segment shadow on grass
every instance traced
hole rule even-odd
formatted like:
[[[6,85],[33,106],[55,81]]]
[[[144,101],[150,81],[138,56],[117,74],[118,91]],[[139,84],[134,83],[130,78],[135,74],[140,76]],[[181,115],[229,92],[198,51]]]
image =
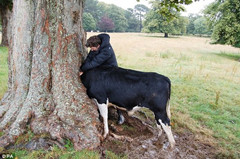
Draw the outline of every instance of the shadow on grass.
[[[240,54],[234,53],[227,53],[223,52],[219,54],[216,54],[216,55],[229,59],[233,60],[238,61],[240,62]]]

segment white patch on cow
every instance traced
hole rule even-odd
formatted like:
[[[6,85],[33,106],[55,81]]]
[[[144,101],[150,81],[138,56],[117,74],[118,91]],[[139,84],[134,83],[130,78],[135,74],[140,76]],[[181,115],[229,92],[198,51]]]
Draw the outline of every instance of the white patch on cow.
[[[167,113],[169,120],[171,117],[170,108],[170,104],[169,100],[168,100],[166,108]]]
[[[159,130],[158,138],[159,137],[162,135],[162,130],[161,126],[157,124],[157,127]]]
[[[163,124],[161,119],[159,119],[159,121],[163,129],[167,135],[169,143],[170,143],[171,148],[173,148],[175,146],[175,142],[171,129],[171,127],[167,125]]]
[[[143,107],[136,106],[134,107],[133,108],[133,109],[129,111],[128,110],[128,115],[131,116],[135,113],[133,112],[135,112],[142,108]]]
[[[108,98],[105,105],[105,103],[100,104],[96,101],[98,100],[95,100],[98,106],[100,113],[103,118],[104,126],[104,136],[103,137],[105,138],[109,132],[108,123]]]

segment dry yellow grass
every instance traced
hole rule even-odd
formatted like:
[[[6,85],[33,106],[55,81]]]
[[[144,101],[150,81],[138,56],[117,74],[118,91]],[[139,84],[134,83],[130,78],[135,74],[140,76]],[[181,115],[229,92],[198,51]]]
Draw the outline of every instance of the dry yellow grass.
[[[190,37],[177,37],[163,38],[163,34],[155,34],[133,33],[109,33],[111,43],[115,51],[119,65],[126,68],[130,68],[145,71],[153,71],[161,73],[168,75],[168,73],[176,73],[180,76],[188,75],[189,76],[194,76],[197,74],[204,78],[210,78],[210,76],[218,78],[224,78],[232,80],[240,84],[240,63],[218,57],[217,54],[225,53],[240,54],[240,49],[225,45],[210,45],[210,38]],[[99,34],[100,33],[87,33],[88,37]]]
[[[177,37],[163,38],[163,34],[155,34],[133,33],[107,33],[110,35],[111,39],[111,44],[118,54],[127,53],[125,54],[137,53],[141,53],[149,51],[168,52],[179,53],[184,52],[188,52],[192,53],[193,51],[196,52],[202,53],[207,52],[205,53],[214,52],[225,52],[240,53],[239,49],[224,45],[213,45],[209,44],[210,40],[209,38],[191,37],[187,37],[183,36],[181,37]],[[87,36],[90,37],[90,36],[100,34],[98,33],[88,33]]]

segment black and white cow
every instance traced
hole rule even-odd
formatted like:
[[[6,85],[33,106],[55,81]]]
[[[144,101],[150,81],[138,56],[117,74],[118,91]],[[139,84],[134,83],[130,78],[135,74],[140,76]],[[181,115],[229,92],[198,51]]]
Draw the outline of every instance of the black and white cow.
[[[111,103],[127,110],[129,115],[131,115],[137,110],[142,107],[145,107],[149,109],[154,113],[155,117],[161,135],[161,126],[166,133],[171,146],[174,147],[175,143],[174,137],[173,137],[170,125],[170,104],[169,104],[171,89],[171,84],[170,79],[162,75],[156,73],[142,72],[126,69],[118,67],[98,67],[85,72],[81,77],[82,82],[87,89],[87,93],[90,98],[94,98],[98,106],[100,113],[103,118],[104,126],[104,137],[106,137],[109,132],[108,125],[108,104]]]

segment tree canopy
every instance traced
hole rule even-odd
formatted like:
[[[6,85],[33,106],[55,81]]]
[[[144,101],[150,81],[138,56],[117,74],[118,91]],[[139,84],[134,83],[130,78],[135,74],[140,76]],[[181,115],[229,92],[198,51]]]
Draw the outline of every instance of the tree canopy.
[[[85,3],[84,13],[86,13],[91,14],[94,20],[95,21],[91,21],[92,24],[90,26],[94,26],[94,22],[96,24],[95,28],[90,28],[88,23],[88,25],[84,25],[84,29],[88,31],[93,30],[106,31],[123,32],[127,31],[128,32],[133,32],[142,31],[138,29],[141,28],[141,19],[139,19],[139,12],[136,12],[136,9],[132,9],[130,8],[126,10],[123,9],[115,5],[111,4],[107,4],[103,2],[99,2],[96,0],[87,0]],[[89,22],[89,18],[84,16],[83,18],[83,22],[84,24]],[[142,13],[145,11],[145,13],[148,8],[144,5],[140,7],[144,10],[143,12],[141,12],[141,16],[142,16],[144,15]],[[111,20],[111,27],[107,28],[108,23],[109,25]]]
[[[210,35],[211,33],[207,27],[207,22],[205,17],[201,16],[200,17],[196,19],[193,23],[194,23],[194,34],[201,34]]]
[[[186,28],[188,20],[185,18],[180,16],[180,13],[173,10],[171,11],[174,16],[171,20],[167,20],[167,17],[161,14],[159,14],[159,11],[161,8],[159,4],[159,3],[154,2],[156,3],[153,3],[153,7],[146,16],[145,19],[144,23],[144,27],[143,31],[146,32],[158,32],[165,33],[165,37],[169,36],[168,35],[168,33],[175,34],[185,34],[186,32]]]
[[[90,13],[85,13],[84,11],[83,16],[83,20],[84,18],[83,25],[83,29],[84,27],[86,31],[90,31],[95,29],[96,27],[96,22],[93,17]]]
[[[185,10],[183,6],[182,6],[183,4],[188,5],[195,1],[200,1],[198,0],[154,0],[150,2],[154,4],[154,5],[158,5],[158,13],[167,18],[165,19],[169,21],[173,18],[177,16],[175,13],[178,12],[178,13]],[[138,0],[136,1],[141,1],[139,0]]]
[[[98,26],[99,24],[99,29],[102,31],[108,32],[109,31],[113,31],[115,27],[113,21],[106,15],[104,16],[103,16],[99,22]]]
[[[228,44],[236,47],[240,47],[240,5],[239,0],[223,0],[225,1],[219,0],[217,0],[211,4],[206,8],[204,12],[206,17],[207,17],[209,23],[209,27],[213,29],[212,40],[213,38],[213,43],[220,44]]]
[[[136,13],[135,13],[139,20],[139,26],[140,32],[142,29],[142,21],[144,16],[149,10],[149,8],[144,5],[140,4],[137,4],[134,8]]]

